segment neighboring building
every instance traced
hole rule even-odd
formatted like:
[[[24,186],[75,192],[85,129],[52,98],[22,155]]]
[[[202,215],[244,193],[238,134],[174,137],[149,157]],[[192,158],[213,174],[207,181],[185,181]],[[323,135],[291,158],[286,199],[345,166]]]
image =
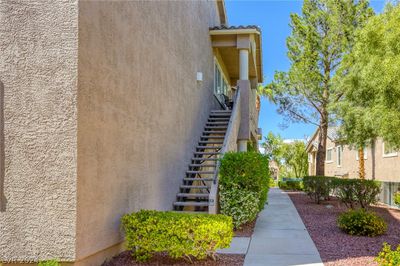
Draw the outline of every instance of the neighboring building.
[[[380,138],[374,141],[369,146],[365,147],[364,152],[366,179],[370,179],[382,181],[382,188],[381,201],[386,204],[394,206],[394,202],[393,197],[394,193],[400,190],[400,154],[386,143]],[[339,139],[337,127],[329,127],[328,134],[325,167],[325,176],[336,176],[346,178],[358,178],[359,170],[358,153],[357,149],[348,147],[344,141]],[[309,175],[315,175],[316,167],[316,155],[318,143],[318,135],[319,131],[317,130],[308,143],[307,150],[309,161]]]
[[[0,190],[0,261],[14,263],[54,259],[81,265],[100,265],[103,261],[121,250],[123,237],[120,228],[120,218],[124,214],[142,209],[171,210],[181,186],[188,166],[198,168],[191,158],[195,152],[196,161],[203,156],[196,145],[203,142],[205,124],[212,118],[212,125],[218,124],[219,116],[226,116],[226,135],[214,136],[223,147],[220,151],[245,150],[249,141],[258,142],[258,110],[256,91],[258,83],[262,81],[261,46],[260,29],[254,26],[227,27],[227,20],[223,1],[28,1],[19,0],[0,3]],[[231,111],[210,112],[227,104],[225,95],[236,101]],[[208,203],[202,208],[207,211]]]

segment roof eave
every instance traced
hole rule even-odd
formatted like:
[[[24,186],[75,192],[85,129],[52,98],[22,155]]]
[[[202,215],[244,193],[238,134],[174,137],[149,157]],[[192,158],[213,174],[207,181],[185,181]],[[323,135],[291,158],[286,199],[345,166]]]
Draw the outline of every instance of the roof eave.
[[[260,32],[256,29],[218,29],[214,30],[210,30],[209,33],[211,35],[223,35],[240,34],[255,34],[260,35]]]

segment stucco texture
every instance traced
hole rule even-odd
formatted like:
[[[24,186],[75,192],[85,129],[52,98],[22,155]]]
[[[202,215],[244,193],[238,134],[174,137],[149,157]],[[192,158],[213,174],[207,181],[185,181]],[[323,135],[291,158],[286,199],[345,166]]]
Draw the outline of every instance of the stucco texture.
[[[399,155],[388,157],[384,156],[383,151],[383,140],[379,137],[374,143],[374,145],[367,146],[365,159],[364,163],[365,167],[366,178],[389,182],[400,182],[400,159]],[[357,159],[357,155],[358,151],[354,148],[352,148],[347,145],[343,145],[343,151],[342,155],[343,157],[341,166],[338,166],[337,162],[337,147],[342,143],[336,143],[328,138],[327,143],[327,149],[332,148],[332,161],[325,162],[325,175],[330,176],[345,176],[351,178],[358,178],[359,162]]]
[[[0,1],[0,80],[4,87],[4,144],[4,165],[5,173],[2,181],[4,196],[0,213],[0,261],[16,262],[21,261],[34,261],[55,258],[62,260],[71,260],[75,259],[76,205],[77,127],[77,89],[78,5],[77,1],[55,1],[51,0],[29,1],[9,1]]]
[[[83,260],[94,253],[105,249],[122,241],[120,218],[123,214],[142,209],[170,210],[183,177],[210,110],[215,107],[213,92],[213,54],[208,28],[220,23],[215,1],[80,1],[79,6],[79,61],[78,96],[78,183],[76,260]],[[196,82],[196,72],[203,72],[203,82]]]

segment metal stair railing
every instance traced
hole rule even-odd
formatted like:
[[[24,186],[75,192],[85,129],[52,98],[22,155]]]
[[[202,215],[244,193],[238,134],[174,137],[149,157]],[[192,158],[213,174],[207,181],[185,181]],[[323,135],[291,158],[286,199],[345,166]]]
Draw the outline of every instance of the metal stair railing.
[[[233,107],[226,132],[222,147],[220,151],[221,158],[226,152],[233,151],[237,151],[237,139],[239,130],[241,113],[240,106],[240,88],[238,87],[233,100]],[[218,202],[219,204],[218,193],[219,193],[218,188],[218,177],[219,173],[220,161],[217,161],[214,176],[210,190],[209,201],[209,214],[217,214],[219,207]]]

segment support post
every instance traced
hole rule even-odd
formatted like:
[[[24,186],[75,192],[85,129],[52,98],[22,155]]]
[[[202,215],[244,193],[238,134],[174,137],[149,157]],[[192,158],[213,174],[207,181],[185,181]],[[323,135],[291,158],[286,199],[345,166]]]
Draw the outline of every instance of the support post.
[[[247,152],[247,142],[249,141],[245,140],[238,140],[238,151],[241,152]]]

